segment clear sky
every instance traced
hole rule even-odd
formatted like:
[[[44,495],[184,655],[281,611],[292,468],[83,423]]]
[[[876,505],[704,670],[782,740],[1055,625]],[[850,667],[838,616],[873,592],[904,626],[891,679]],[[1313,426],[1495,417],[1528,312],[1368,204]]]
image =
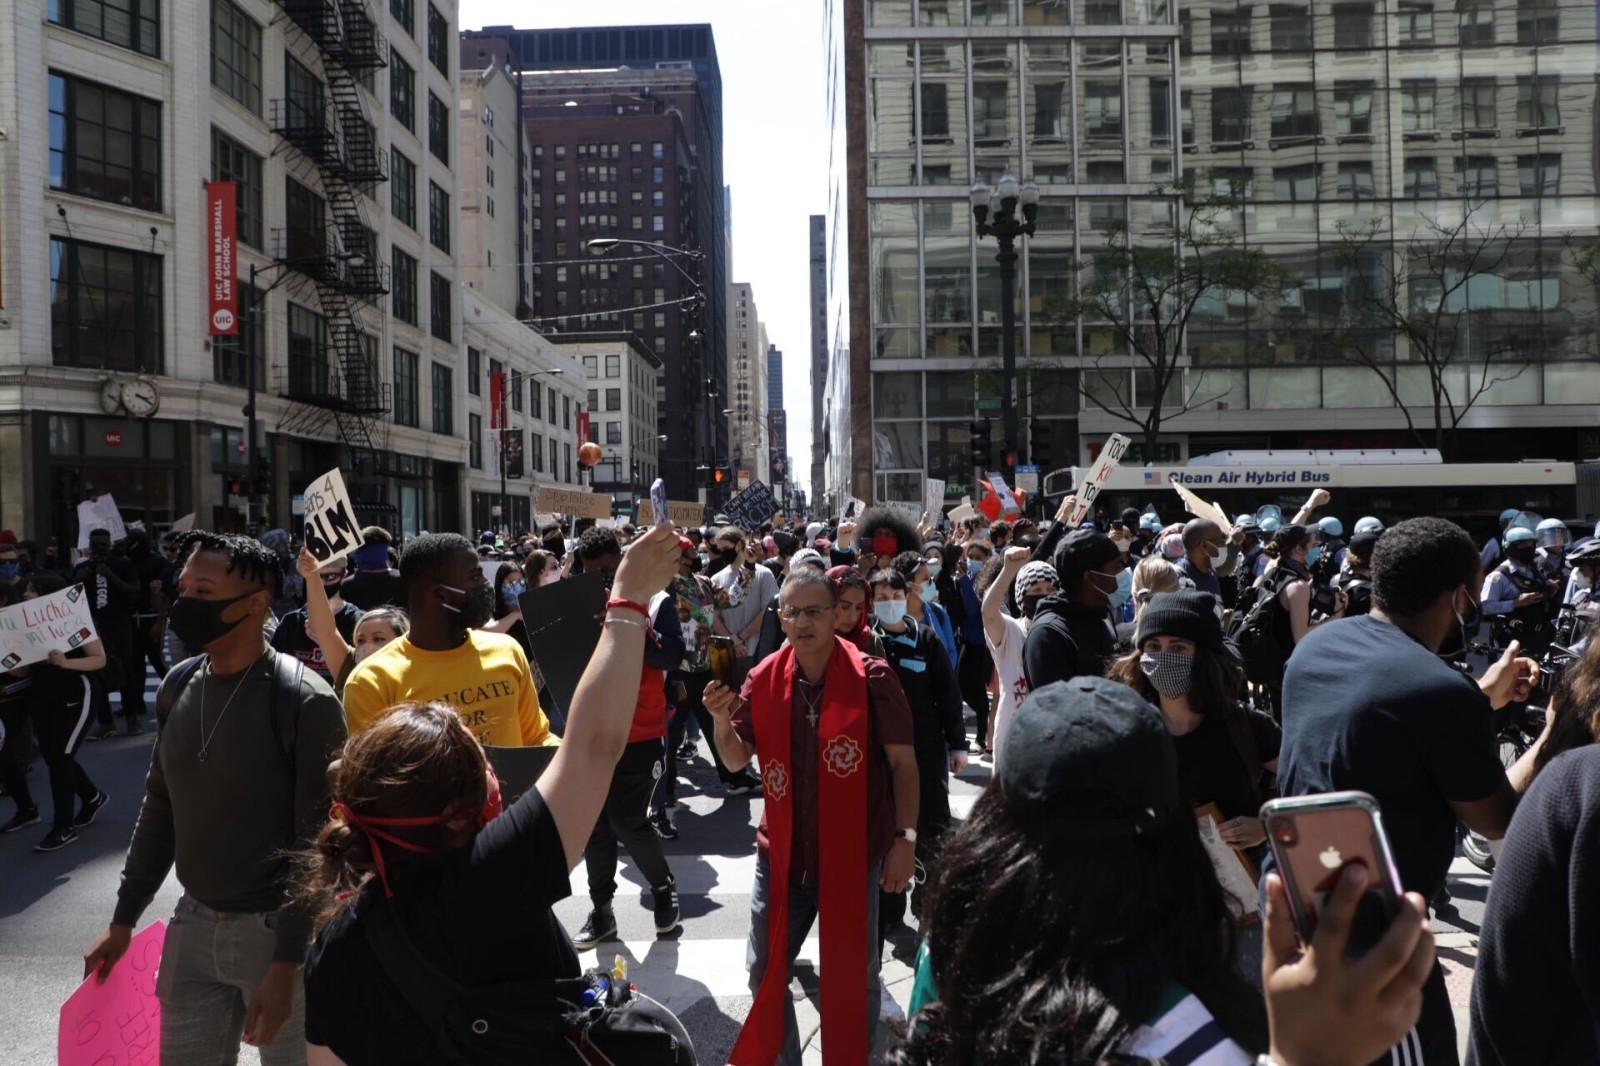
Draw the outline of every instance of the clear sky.
[[[723,84],[724,176],[732,195],[733,261],[729,281],[749,282],[770,340],[785,353],[784,389],[790,459],[802,482],[808,482],[811,438],[808,215],[825,213],[827,194],[827,125],[822,33],[824,4],[811,0],[593,0],[580,4],[518,0],[461,0],[460,24],[463,29],[509,24],[520,28],[697,23],[712,24]]]

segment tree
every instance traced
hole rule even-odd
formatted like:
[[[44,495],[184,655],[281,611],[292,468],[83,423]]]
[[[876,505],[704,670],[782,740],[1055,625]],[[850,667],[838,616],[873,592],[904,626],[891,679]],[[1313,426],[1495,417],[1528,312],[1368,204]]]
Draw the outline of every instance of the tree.
[[[1507,299],[1507,287],[1539,283],[1506,281],[1514,254],[1521,251],[1526,222],[1480,224],[1475,218],[1484,202],[1463,202],[1459,218],[1439,210],[1406,237],[1395,241],[1381,218],[1359,225],[1338,223],[1337,259],[1346,276],[1347,299],[1330,347],[1339,359],[1371,368],[1404,416],[1408,430],[1420,445],[1446,451],[1472,408],[1491,388],[1518,378],[1528,367],[1527,361],[1499,362],[1527,343],[1519,326],[1527,326],[1525,309],[1538,307],[1539,298],[1530,291],[1521,300]],[[1389,346],[1366,341],[1372,331],[1387,332],[1403,350],[1388,358]],[[1406,376],[1405,367],[1421,367],[1421,375]],[[1425,377],[1425,388],[1417,395],[1417,376]]]
[[[1107,326],[1121,351],[1087,356],[1079,387],[1087,403],[1130,425],[1142,440],[1145,456],[1153,456],[1164,422],[1226,397],[1228,390],[1206,395],[1200,381],[1183,388],[1188,323],[1198,310],[1232,299],[1252,304],[1276,295],[1290,282],[1286,273],[1263,251],[1242,246],[1235,221],[1249,197],[1248,182],[1207,172],[1156,185],[1155,195],[1168,197],[1167,220],[1135,236],[1125,219],[1112,222],[1105,229],[1105,248],[1072,265],[1077,278],[1076,292],[1045,301],[1045,316],[1061,324],[1080,320]],[[1128,382],[1128,363],[1147,373],[1151,403],[1141,404]]]

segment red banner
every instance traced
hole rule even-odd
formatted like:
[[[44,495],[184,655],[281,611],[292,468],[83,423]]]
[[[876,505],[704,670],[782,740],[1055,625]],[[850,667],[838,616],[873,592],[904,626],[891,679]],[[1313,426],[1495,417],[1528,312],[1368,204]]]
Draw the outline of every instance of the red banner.
[[[589,435],[590,431],[590,415],[588,411],[584,410],[580,410],[577,415],[577,434],[580,445],[590,439]]]
[[[505,397],[505,372],[495,372],[489,374],[490,397],[489,428],[495,430],[503,428]]]
[[[238,300],[236,273],[236,221],[237,185],[233,182],[209,182],[207,186],[207,250],[209,258],[209,310],[210,332],[214,335],[236,335],[238,331]]]

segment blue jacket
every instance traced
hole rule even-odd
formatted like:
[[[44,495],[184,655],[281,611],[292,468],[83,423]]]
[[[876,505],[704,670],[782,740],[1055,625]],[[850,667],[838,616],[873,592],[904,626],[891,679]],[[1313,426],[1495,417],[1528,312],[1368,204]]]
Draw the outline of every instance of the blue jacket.
[[[964,575],[956,580],[955,584],[964,606],[966,616],[962,624],[960,634],[963,643],[970,646],[984,647],[984,636],[981,601],[976,592],[972,577]]]
[[[941,605],[928,601],[924,601],[922,622],[936,634],[940,643],[944,647],[952,667],[957,664],[957,647],[953,627],[948,613]]]

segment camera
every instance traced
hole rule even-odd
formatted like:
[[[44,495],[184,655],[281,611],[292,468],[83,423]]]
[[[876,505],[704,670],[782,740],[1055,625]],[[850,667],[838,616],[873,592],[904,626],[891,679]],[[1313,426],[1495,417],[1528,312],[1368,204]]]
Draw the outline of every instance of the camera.
[[[1314,584],[1312,588],[1310,605],[1313,612],[1326,616],[1332,616],[1338,607],[1338,591],[1330,585]]]

